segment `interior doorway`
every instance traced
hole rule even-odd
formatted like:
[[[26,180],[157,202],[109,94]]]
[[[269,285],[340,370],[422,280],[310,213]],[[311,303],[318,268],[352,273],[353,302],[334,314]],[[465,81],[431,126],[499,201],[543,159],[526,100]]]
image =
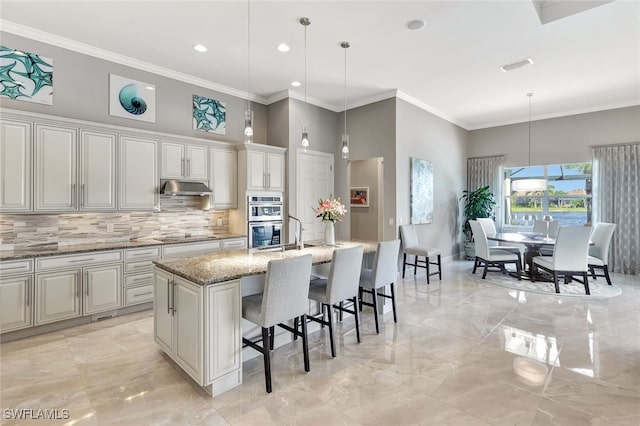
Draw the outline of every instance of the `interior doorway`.
[[[313,209],[318,206],[318,199],[332,198],[334,193],[334,155],[316,151],[310,151],[304,152],[300,150],[297,155],[296,182],[297,182],[296,199],[296,216],[301,220],[304,229],[303,234],[304,241],[321,240],[324,238],[324,227],[322,221],[317,218]]]
[[[350,202],[350,234],[352,239],[358,239],[376,241],[381,241],[383,233],[384,203],[383,167],[384,165],[382,156],[368,159],[350,161],[349,169],[350,195],[354,197]],[[362,197],[366,192],[367,202],[363,203]]]

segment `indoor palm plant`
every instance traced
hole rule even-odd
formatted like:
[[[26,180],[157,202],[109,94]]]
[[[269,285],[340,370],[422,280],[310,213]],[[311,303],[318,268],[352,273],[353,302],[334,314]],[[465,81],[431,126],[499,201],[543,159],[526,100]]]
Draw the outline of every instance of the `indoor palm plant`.
[[[465,236],[465,257],[470,258],[475,258],[475,246],[473,242],[473,236],[469,220],[474,220],[478,218],[493,218],[494,214],[493,210],[496,203],[493,194],[490,190],[490,187],[487,185],[472,191],[465,190],[460,198],[464,203],[464,207],[463,211],[465,216],[463,228],[463,232]]]

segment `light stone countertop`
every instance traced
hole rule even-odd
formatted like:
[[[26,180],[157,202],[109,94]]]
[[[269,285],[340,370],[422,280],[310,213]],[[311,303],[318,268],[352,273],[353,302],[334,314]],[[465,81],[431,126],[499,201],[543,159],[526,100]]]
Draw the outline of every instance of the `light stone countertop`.
[[[237,279],[247,276],[266,273],[269,260],[289,258],[312,253],[314,265],[331,262],[333,251],[337,249],[353,247],[359,245],[364,245],[364,254],[373,253],[377,250],[377,242],[371,241],[339,241],[336,246],[310,245],[301,250],[294,249],[286,251],[273,252],[245,250],[237,250],[222,252],[218,252],[186,258],[161,260],[153,261],[156,266],[168,272],[200,285],[208,285]]]
[[[6,250],[0,250],[0,261],[6,261],[23,259],[27,258],[74,254],[98,251],[137,248],[151,246],[199,242],[220,240],[236,238],[246,238],[246,235],[233,234],[229,233],[218,233],[220,234],[185,237],[168,237],[155,239],[151,238],[145,238],[102,243],[84,244],[62,245],[51,245],[40,247],[35,247],[26,249]]]

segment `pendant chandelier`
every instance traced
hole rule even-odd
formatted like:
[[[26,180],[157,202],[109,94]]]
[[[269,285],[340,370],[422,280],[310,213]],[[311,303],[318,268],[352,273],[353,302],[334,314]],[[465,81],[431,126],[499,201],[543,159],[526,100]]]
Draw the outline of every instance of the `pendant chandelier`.
[[[307,102],[307,28],[311,23],[309,18],[304,17],[299,20],[300,24],[304,26],[304,97],[305,105]],[[310,145],[308,135],[308,126],[303,123],[302,130],[301,145],[305,153],[308,149]]]
[[[347,133],[347,94],[346,90],[347,86],[347,50],[351,45],[347,42],[343,42],[339,45],[344,49],[344,132],[342,136],[342,159],[349,159],[349,136]]]
[[[518,192],[528,192],[545,191],[547,186],[547,179],[542,179],[527,178],[525,179],[514,180],[512,183],[512,190]],[[528,133],[528,170],[530,173],[531,165],[531,99],[534,93],[528,93],[527,95],[529,98],[529,110]]]
[[[247,78],[248,82],[247,103],[247,110],[245,111],[244,122],[244,142],[249,143],[253,142],[253,112],[251,109],[251,103],[250,99],[251,95],[250,66],[251,45],[250,36],[250,30],[251,22],[250,17],[251,13],[250,0],[247,0],[247,63]]]

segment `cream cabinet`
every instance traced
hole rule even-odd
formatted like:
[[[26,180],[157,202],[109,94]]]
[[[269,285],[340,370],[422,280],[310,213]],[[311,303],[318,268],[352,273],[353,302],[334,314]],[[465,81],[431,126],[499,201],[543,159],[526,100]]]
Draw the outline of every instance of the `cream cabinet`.
[[[81,301],[81,280],[82,268],[40,274],[36,274],[36,284],[35,293],[36,307],[35,324],[38,325],[62,320],[82,316]]]
[[[157,204],[159,195],[158,190],[159,180],[157,168],[157,147],[158,143],[156,140],[139,138],[121,135],[119,139],[119,162],[118,207],[122,210],[153,210]]]
[[[122,266],[118,264],[116,265],[84,268],[83,274],[83,313],[84,315],[107,311],[121,307],[123,304]]]
[[[161,246],[152,246],[154,247],[134,248],[124,250],[124,305],[129,306],[149,302],[153,300],[153,286],[154,282],[153,275],[153,260],[160,258],[161,250]]]
[[[35,209],[39,211],[74,211],[78,208],[77,189],[77,129],[50,125],[35,124]]]
[[[245,145],[245,149],[240,151],[240,163],[242,167],[242,173],[246,173],[246,191],[252,191],[266,190],[271,191],[284,192],[285,186],[285,155],[283,150],[277,148],[265,146],[255,146],[258,144],[251,144],[251,146]]]
[[[23,212],[32,210],[32,149],[33,145],[32,134],[32,123],[24,121],[4,119],[0,121],[0,212]]]
[[[205,341],[206,348],[205,383],[210,384],[225,376],[231,376],[223,381],[242,382],[241,371],[242,336],[241,321],[241,285],[239,279],[217,285],[206,286]]]
[[[206,180],[208,173],[208,153],[207,147],[203,146],[163,141],[161,152],[161,177],[167,179],[183,179]]]
[[[33,325],[33,319],[32,315],[33,309],[33,274],[26,275],[6,276],[3,274],[0,278],[0,333],[7,332],[29,327]]]
[[[237,208],[237,153],[236,149],[210,148],[210,171],[209,181],[213,190],[212,199],[212,204],[215,209],[228,209]]]
[[[116,210],[116,134],[85,130],[80,130],[80,160],[78,196],[79,210]]]

